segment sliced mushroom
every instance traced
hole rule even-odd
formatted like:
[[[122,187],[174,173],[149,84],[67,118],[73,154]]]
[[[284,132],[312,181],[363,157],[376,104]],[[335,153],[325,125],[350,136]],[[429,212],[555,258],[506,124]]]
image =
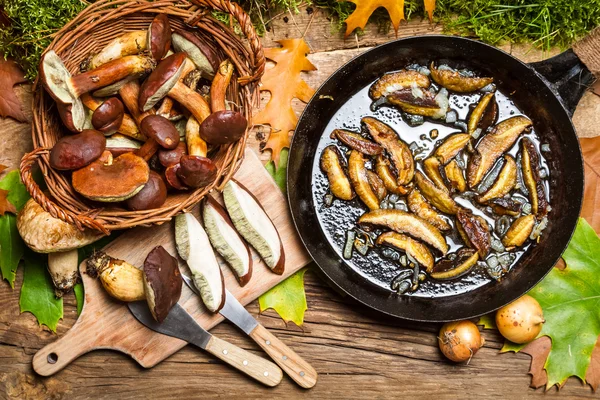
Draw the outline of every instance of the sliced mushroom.
[[[447,221],[436,211],[435,211],[422,195],[416,187],[408,194],[407,201],[409,210],[411,211],[440,230],[445,231],[451,229],[451,227]]]
[[[422,167],[424,172],[439,189],[447,191],[448,189],[445,183],[440,171],[441,163],[437,157],[429,157],[423,161]]]
[[[217,167],[211,159],[207,157],[207,144],[200,138],[200,126],[194,117],[190,116],[186,125],[186,134],[187,154],[181,156],[180,161],[181,166],[176,173],[178,177],[184,185],[194,188],[203,187],[211,183],[216,177],[218,172]]]
[[[368,179],[367,170],[365,164],[366,160],[362,154],[355,150],[351,150],[348,162],[348,175],[351,183],[354,190],[361,200],[369,209],[374,210],[379,209],[379,199],[372,189]]]
[[[493,82],[493,78],[483,77],[469,77],[461,75],[458,71],[447,69],[437,69],[432,61],[430,66],[431,76],[435,82],[449,90],[462,93],[472,92],[483,88]]]
[[[373,171],[367,170],[367,176],[370,186],[380,202],[387,196],[387,190],[383,182],[379,176],[375,173]]]
[[[365,138],[357,133],[341,129],[335,129],[331,134],[331,139],[337,139],[345,145],[354,150],[356,150],[366,155],[377,155],[382,153],[383,149],[381,146]]]
[[[509,250],[515,247],[522,246],[529,237],[534,228],[535,222],[535,217],[532,213],[528,215],[525,215],[518,218],[513,222],[505,234],[502,240],[502,244]]]
[[[441,252],[442,254],[446,254],[448,250],[448,246],[444,238],[438,229],[423,219],[407,212],[394,209],[381,209],[371,211],[362,215],[358,220],[358,225],[369,226],[381,226],[386,227],[398,233],[405,233],[430,245]]]
[[[434,153],[434,156],[440,160],[441,164],[446,165],[452,159],[467,145],[471,138],[469,134],[460,133],[456,133],[449,136],[444,140],[442,144],[438,147]]]
[[[477,201],[484,204],[492,199],[502,197],[509,193],[514,188],[517,181],[517,164],[513,157],[509,155],[505,155],[504,158],[505,162],[494,184],[484,193],[480,196],[477,197]]]
[[[78,134],[65,136],[60,138],[50,151],[50,166],[55,169],[60,170],[74,170],[82,168],[88,165],[100,157],[105,150],[106,144],[106,139],[102,133],[95,130],[85,130]]]
[[[99,105],[100,106],[93,111],[91,122],[95,129],[106,135],[111,135],[117,132],[122,124],[124,116],[124,105],[118,98],[114,97],[108,99]]]
[[[516,217],[520,215],[521,211],[522,203],[518,202],[511,199],[500,198],[496,198],[489,201],[488,203],[491,207],[494,213],[501,215],[508,215]]]
[[[127,208],[133,211],[154,209],[162,206],[165,202],[167,198],[167,188],[161,176],[154,171],[150,171],[149,178],[145,185],[136,195],[126,200],[126,204]]]
[[[439,280],[448,280],[457,278],[467,273],[476,264],[479,259],[479,253],[471,249],[461,248],[456,254],[456,256],[453,261],[445,258],[436,263],[430,275],[433,278]]]
[[[369,133],[377,143],[381,145],[388,153],[393,164],[396,169],[398,175],[397,182],[398,185],[407,185],[413,178],[415,169],[413,156],[407,144],[399,138],[398,134],[389,126],[374,118],[370,117],[364,117],[361,121],[366,127]]]
[[[515,116],[501,122],[493,128],[491,132],[485,135],[477,145],[475,154],[470,159],[467,170],[467,179],[469,187],[473,188],[479,183],[501,155],[512,146],[521,134],[531,127],[532,123],[530,119],[524,116]]]
[[[113,83],[130,76],[140,76],[151,70],[154,66],[152,59],[146,56],[128,56],[108,62],[97,68],[84,73],[72,76],[56,53],[52,50],[44,54],[40,63],[40,77],[48,93],[53,97],[55,101],[63,106],[70,107],[74,127],[78,130],[82,130],[85,120],[85,112],[80,98],[81,94],[95,90]]]
[[[487,223],[482,217],[474,215],[471,211],[463,208],[460,208],[457,213],[457,220],[460,227],[460,232],[468,246],[476,249],[483,260],[489,252],[491,244],[491,234],[489,225]]]
[[[162,322],[167,316],[172,307],[177,303],[181,295],[183,281],[179,269],[177,259],[172,256],[161,246],[157,246],[148,254],[144,262],[143,273],[144,286],[147,302],[152,315],[157,322]]]
[[[465,191],[467,187],[465,179],[463,174],[463,170],[458,166],[457,160],[451,160],[445,167],[445,173],[446,177],[449,182],[451,187],[461,193]]]
[[[133,152],[137,151],[141,146],[140,142],[131,139],[130,137],[116,133],[106,139],[106,150],[110,151],[113,157],[117,157],[124,153]]]
[[[442,212],[449,214],[456,214],[458,210],[458,206],[449,194],[447,190],[440,189],[428,179],[419,171],[415,175],[415,181],[423,196],[435,207]]]
[[[226,185],[223,192],[224,199],[227,210],[236,229],[253,248],[258,252],[269,268],[275,273],[280,275],[283,274],[285,266],[285,257],[283,245],[278,232],[275,226],[258,201],[249,191],[238,182],[232,179]]]
[[[171,45],[171,30],[168,16],[165,14],[157,14],[149,26],[147,33],[147,42],[150,53],[155,60],[161,60],[167,53]]]
[[[117,202],[125,200],[132,197],[142,189],[149,179],[149,168],[147,162],[132,153],[125,153],[113,159],[112,155],[109,151],[105,151],[100,158],[85,167],[75,171],[72,174],[72,185],[75,191],[87,198],[97,201],[106,202]]]
[[[116,130],[120,133],[133,139],[143,141],[147,139],[143,134],[141,134],[135,120],[128,114],[125,113],[120,127]],[[86,93],[81,96],[81,99],[86,108],[92,111],[95,111],[103,103]]]
[[[29,199],[17,215],[16,226],[19,233],[26,245],[34,251],[40,253],[65,252],[83,247],[96,241],[105,235],[97,230],[86,229],[80,230],[76,226],[53,217],[36,202],[32,199]]]
[[[387,74],[376,81],[371,87],[369,91],[369,95],[373,100],[377,100],[383,97],[385,97],[397,91],[405,89],[409,89],[414,87],[419,88],[428,88],[430,85],[430,81],[427,76],[416,71],[410,70],[403,70],[398,72]]]
[[[394,232],[387,232],[382,234],[377,238],[376,243],[378,245],[386,245],[396,249],[402,250],[412,257],[429,272],[433,269],[434,263],[434,259],[430,251],[426,246],[414,239],[406,235]]]
[[[78,271],[79,263],[78,250],[74,249],[66,252],[57,252],[48,254],[48,268],[55,290],[55,295],[60,298],[66,293],[70,291],[77,282],[79,275]]]
[[[376,172],[383,182],[385,187],[389,192],[402,195],[406,194],[409,190],[407,186],[402,186],[397,184],[397,179],[394,175],[391,169],[390,164],[386,157],[381,154],[376,156]]]
[[[253,263],[249,247],[242,239],[235,229],[234,225],[224,209],[211,195],[207,195],[203,205],[203,220],[205,228],[211,243],[215,250],[222,256],[232,269],[237,279],[240,286],[245,286],[251,280]]]
[[[89,276],[93,278],[99,278],[103,287],[110,296],[118,300],[126,302],[139,301],[146,299],[143,274],[142,270],[122,260],[113,258],[101,251],[93,253],[86,261],[86,271]]]
[[[410,89],[403,89],[395,92],[387,96],[387,102],[397,106],[404,111],[408,113],[430,117],[434,119],[440,119],[446,116],[448,109],[447,97],[442,100],[443,95],[439,93],[435,94],[427,90],[416,88]]]
[[[178,52],[185,52],[205,78],[212,79],[219,66],[219,59],[215,51],[204,41],[199,39],[196,35],[191,32],[183,30],[176,30],[172,35],[172,42],[174,49]]]
[[[477,105],[470,114],[468,121],[468,128],[467,132],[469,135],[473,135],[477,128],[481,129],[484,133],[491,125],[495,124],[498,116],[498,108],[495,99],[495,94],[493,91],[482,96]]]
[[[338,148],[333,145],[325,147],[321,155],[320,164],[321,169],[326,173],[329,183],[329,188],[332,194],[336,197],[343,200],[352,200],[355,196],[352,186],[342,164],[342,156]]]
[[[532,207],[532,213],[541,217],[545,216],[547,213],[548,204],[544,188],[544,185],[539,173],[540,165],[540,158],[534,144],[527,138],[523,138],[522,142],[521,161],[523,180],[526,187],[529,193],[529,197]]]
[[[193,276],[194,283],[200,292],[204,305],[212,312],[217,312],[225,305],[225,288],[223,275],[210,243],[209,238],[204,229],[196,218],[191,213],[185,213],[177,216],[175,222],[175,233],[177,249],[179,254],[187,263]]]
[[[147,32],[144,30],[138,30],[136,31],[128,32],[116,38],[103,48],[103,50],[91,58],[89,65],[89,69],[93,69],[109,62],[125,56],[139,54],[147,49]]]

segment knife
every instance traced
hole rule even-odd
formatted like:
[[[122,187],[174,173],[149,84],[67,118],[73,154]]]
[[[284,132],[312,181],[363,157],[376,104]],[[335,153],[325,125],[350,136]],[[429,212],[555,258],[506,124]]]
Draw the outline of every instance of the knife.
[[[304,388],[311,388],[317,383],[317,373],[314,368],[260,324],[239,302],[227,289],[225,292],[225,304],[219,312],[224,317],[234,324],[243,331],[259,345],[298,385]],[[184,281],[187,285],[195,294],[201,295],[190,277],[185,274],[182,274]]]
[[[153,318],[145,301],[128,302],[129,309],[136,319],[151,330],[170,336],[181,339],[203,349],[235,368],[267,386],[273,387],[279,384],[282,379],[282,371],[273,363],[214,336],[201,327],[185,309],[178,304],[173,307],[164,321],[160,324]]]

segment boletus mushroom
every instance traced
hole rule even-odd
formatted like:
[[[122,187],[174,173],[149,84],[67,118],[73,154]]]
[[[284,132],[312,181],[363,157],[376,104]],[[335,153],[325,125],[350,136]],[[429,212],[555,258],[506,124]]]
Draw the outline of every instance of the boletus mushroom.
[[[154,171],[150,171],[148,182],[144,186],[136,195],[126,200],[126,205],[128,209],[135,211],[152,209],[161,207],[165,202],[167,198],[167,188],[161,176]]]
[[[271,270],[275,273],[280,275],[283,274],[285,266],[285,255],[283,245],[277,229],[257,199],[241,184],[232,179],[226,185],[223,192],[224,201],[228,212],[235,227],[242,236],[259,254]]]
[[[122,122],[116,131],[133,139],[142,141],[147,140],[145,136],[139,132],[139,129],[135,120],[128,114],[124,113]],[[80,97],[85,107],[93,112],[98,109],[103,103],[88,93],[85,93]],[[60,106],[59,109],[60,112]]]
[[[195,285],[199,291],[204,304],[212,312],[217,312],[225,305],[225,288],[223,275],[216,258],[208,237],[204,229],[197,219],[191,213],[185,213],[177,216],[175,220],[175,236],[178,253],[187,263],[193,276],[193,280]]]
[[[86,262],[86,271],[89,276],[93,278],[99,278],[104,288],[110,296],[118,300],[128,302],[146,300],[146,295],[144,287],[143,273],[140,269],[122,260],[116,259],[101,251],[93,253]]]
[[[149,176],[149,167],[146,161],[142,158],[132,153],[126,153],[114,158],[110,151],[105,151],[102,156],[87,166],[73,172],[72,177],[72,185],[75,191],[89,199],[102,202],[117,202],[126,200],[137,194],[144,186],[148,182]]]
[[[155,320],[160,323],[166,318],[170,310],[178,301],[180,297],[183,283],[177,260],[172,256],[161,246],[157,246],[149,253],[144,262],[143,273],[143,279],[147,302],[150,310]]]
[[[134,152],[138,150],[141,146],[140,142],[134,140],[127,136],[117,133],[116,133],[106,139],[106,149],[112,153],[113,158],[129,152]]]
[[[116,59],[84,73],[72,76],[58,55],[52,50],[44,54],[40,63],[40,78],[46,89],[56,102],[66,107],[70,107],[74,127],[78,130],[82,130],[85,120],[85,111],[80,96],[85,93],[104,87],[130,76],[141,76],[154,68],[154,61],[148,56],[128,56]]]
[[[204,77],[208,79],[212,79],[219,66],[218,57],[216,53],[206,42],[199,39],[196,35],[191,32],[183,30],[176,30],[172,35],[172,40],[173,48],[178,52],[184,52],[192,61]]]
[[[171,45],[171,30],[168,17],[166,14],[158,14],[149,25],[147,35],[147,41],[149,50],[152,56],[156,60],[161,60],[167,53]]]
[[[61,137],[50,151],[50,166],[55,169],[62,170],[74,170],[82,168],[88,165],[100,157],[105,150],[106,144],[106,139],[101,132],[94,130],[85,130],[78,134]]]
[[[186,125],[186,141],[188,148],[188,154],[182,155],[179,162],[181,167],[177,170],[176,174],[183,184],[189,187],[196,188],[205,186],[211,183],[215,178],[217,174],[217,168],[211,159],[207,157],[207,144],[201,139],[199,134],[200,126],[194,117],[190,116]]]
[[[91,122],[95,129],[108,136],[117,132],[122,124],[124,116],[124,105],[118,98],[113,97],[106,100],[97,108],[93,111]]]
[[[147,161],[161,148],[171,150],[176,148],[180,141],[180,137],[179,133],[173,124],[165,118],[161,116],[152,114],[146,117],[141,121],[140,128],[141,131],[148,139],[135,154]]]
[[[79,263],[78,250],[74,249],[66,252],[57,252],[48,254],[48,271],[51,277],[54,286],[55,296],[59,298],[72,289],[78,279],[78,267]]]
[[[147,31],[143,30],[135,30],[137,31],[128,32],[114,39],[97,54],[92,57],[89,63],[90,70],[106,63],[125,56],[139,54],[147,49]]]

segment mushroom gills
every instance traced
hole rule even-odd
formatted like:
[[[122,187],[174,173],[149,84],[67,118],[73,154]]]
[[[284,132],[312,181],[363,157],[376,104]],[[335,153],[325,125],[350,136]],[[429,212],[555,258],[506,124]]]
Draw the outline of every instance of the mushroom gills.
[[[259,254],[265,262],[268,267],[275,273],[280,275],[283,274],[285,266],[285,257],[283,245],[278,232],[275,226],[258,201],[249,191],[238,182],[234,180],[230,180],[226,185],[223,192],[224,201],[229,215],[236,229],[244,238]]]
[[[248,245],[244,242],[236,230],[225,210],[211,195],[208,195],[203,206],[203,220],[205,229],[211,243],[214,248],[225,260],[230,266],[235,274],[240,286],[245,286],[251,278],[253,265],[252,258]]]
[[[208,235],[197,219],[190,213],[184,213],[177,216],[175,220],[175,232],[176,246],[179,254],[187,263],[193,276],[194,283],[200,292],[204,305],[212,312],[217,312],[225,305],[225,288],[223,275],[218,262],[212,248]]]

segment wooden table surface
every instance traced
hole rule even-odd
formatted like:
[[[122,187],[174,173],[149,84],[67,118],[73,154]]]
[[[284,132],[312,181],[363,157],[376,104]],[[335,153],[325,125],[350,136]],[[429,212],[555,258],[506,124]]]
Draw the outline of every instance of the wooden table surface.
[[[440,325],[415,324],[383,318],[335,292],[319,279],[315,267],[306,276],[305,281],[308,309],[303,327],[287,325],[271,310],[259,316],[257,301],[247,308],[268,328],[314,366],[319,373],[318,385],[310,391],[302,390],[286,377],[276,389],[267,389],[251,381],[214,358],[194,347],[186,347],[154,368],[145,370],[123,354],[107,351],[97,351],[84,356],[53,377],[43,378],[35,375],[31,366],[32,355],[39,349],[65,333],[77,318],[74,295],[65,296],[64,317],[55,334],[39,326],[31,313],[20,314],[18,301],[22,278],[22,268],[18,272],[14,291],[3,281],[0,286],[0,398],[30,399],[133,398],[201,398],[223,396],[234,398],[296,398],[302,396],[309,398],[428,398],[491,397],[512,399],[543,396],[545,391],[528,389],[530,356],[518,354],[498,354],[502,339],[496,331],[484,331],[485,345],[468,365],[456,365],[446,361],[438,350],[436,333]],[[298,14],[283,13],[275,17],[273,29],[263,39],[265,47],[275,46],[274,40],[304,36],[313,52],[309,57],[319,70],[306,75],[307,82],[315,89],[340,65],[369,47],[394,39],[394,33],[381,34],[374,25],[368,25],[365,35],[345,40],[323,13],[315,9],[311,14],[303,10]],[[0,164],[16,167],[22,154],[31,148],[30,125],[0,119]],[[575,116],[575,123],[580,136],[596,136],[594,128],[600,122],[600,98],[588,93],[582,101]],[[212,330],[215,335],[261,355],[258,346],[229,324],[223,323]],[[560,392],[561,398],[593,398],[590,388],[572,377]],[[441,27],[418,21],[402,24],[399,37],[441,32]],[[527,61],[535,61],[547,56],[526,46],[506,46],[502,48]],[[31,97],[30,87],[17,88],[18,95],[29,105]],[[258,152],[259,143],[253,134],[249,144]],[[294,101],[295,111],[300,112],[304,105]],[[262,96],[263,104],[268,97]]]

